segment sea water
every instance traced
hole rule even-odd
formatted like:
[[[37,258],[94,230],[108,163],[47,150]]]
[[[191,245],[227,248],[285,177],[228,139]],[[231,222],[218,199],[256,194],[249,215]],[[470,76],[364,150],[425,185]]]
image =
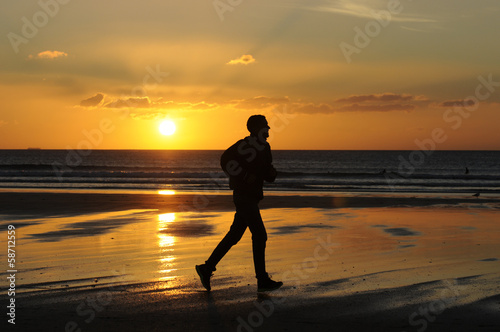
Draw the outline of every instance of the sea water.
[[[278,150],[273,152],[273,163],[278,171],[278,177],[274,183],[266,184],[266,191],[387,192],[408,192],[453,193],[465,192],[500,193],[500,151],[358,151]],[[0,188],[96,189],[157,190],[199,190],[218,191],[229,190],[227,179],[220,167],[219,158],[223,151],[211,150],[94,150],[83,153],[66,150],[0,150]]]

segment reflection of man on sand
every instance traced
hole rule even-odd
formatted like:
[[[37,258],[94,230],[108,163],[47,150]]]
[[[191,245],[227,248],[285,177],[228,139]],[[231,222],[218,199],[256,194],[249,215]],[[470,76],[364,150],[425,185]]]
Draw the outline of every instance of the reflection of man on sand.
[[[272,158],[270,146],[267,142],[270,128],[265,117],[261,115],[252,115],[247,122],[247,128],[250,132],[250,136],[240,140],[225,151],[221,158],[221,165],[224,171],[229,177],[229,184],[233,192],[233,199],[236,209],[234,220],[229,231],[221,241],[204,264],[196,266],[196,270],[204,287],[210,292],[210,278],[218,263],[230,249],[234,245],[239,241],[248,227],[252,234],[253,258],[258,287],[258,291],[271,291],[283,286],[282,282],[273,281],[266,272],[265,261],[265,252],[267,237],[266,230],[260,214],[258,204],[263,198],[263,181],[273,182],[278,174],[272,165]]]

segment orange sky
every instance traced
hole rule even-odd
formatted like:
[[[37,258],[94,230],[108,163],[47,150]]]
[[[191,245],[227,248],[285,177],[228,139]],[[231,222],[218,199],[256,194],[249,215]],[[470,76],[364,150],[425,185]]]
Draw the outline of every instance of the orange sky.
[[[498,62],[500,47],[497,41],[499,2],[491,0],[474,3],[464,0],[445,0],[438,2],[400,2],[399,6],[389,7],[390,1],[367,0],[255,1],[250,2],[204,1],[193,0],[175,3],[160,1],[139,2],[127,0],[71,2],[47,0],[39,2],[1,4],[2,46],[0,50],[0,149],[36,147],[59,149],[86,147],[98,149],[222,149],[246,134],[245,123],[249,115],[261,113],[268,117],[272,128],[270,141],[274,149],[417,149],[420,142],[434,142],[435,149],[500,149],[500,67]],[[174,121],[178,129],[173,136],[162,136],[157,128],[164,118]]]

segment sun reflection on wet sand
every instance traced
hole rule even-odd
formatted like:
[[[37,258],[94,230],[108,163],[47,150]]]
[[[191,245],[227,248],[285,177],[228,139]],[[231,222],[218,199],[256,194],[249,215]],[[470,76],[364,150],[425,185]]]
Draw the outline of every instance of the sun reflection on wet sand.
[[[173,190],[159,190],[158,193],[160,195],[174,195],[177,193]]]
[[[175,279],[175,276],[171,275],[177,271],[176,267],[174,269],[176,257],[173,254],[174,250],[174,246],[176,242],[176,238],[173,236],[165,234],[168,230],[169,224],[175,222],[176,218],[176,213],[165,213],[158,215],[158,227],[157,234],[161,257],[159,259],[160,265],[158,271],[160,275],[158,278],[159,281],[167,281]]]

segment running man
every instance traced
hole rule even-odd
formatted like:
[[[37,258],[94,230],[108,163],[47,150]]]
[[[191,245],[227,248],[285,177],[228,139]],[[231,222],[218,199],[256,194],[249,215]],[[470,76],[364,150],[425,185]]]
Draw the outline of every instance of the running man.
[[[265,262],[265,252],[267,235],[258,204],[263,198],[263,181],[274,182],[277,172],[273,166],[270,146],[267,140],[270,128],[264,115],[253,115],[247,120],[247,125],[250,135],[240,140],[227,149],[221,157],[221,167],[229,177],[229,185],[233,192],[233,201],[236,208],[234,219],[229,231],[217,246],[205,264],[196,265],[196,270],[204,287],[209,291],[211,290],[210,279],[216,269],[216,266],[233,245],[237,244],[248,227],[252,234],[253,257],[257,283],[258,292],[272,291],[281,287],[283,283],[272,280],[266,271]]]

